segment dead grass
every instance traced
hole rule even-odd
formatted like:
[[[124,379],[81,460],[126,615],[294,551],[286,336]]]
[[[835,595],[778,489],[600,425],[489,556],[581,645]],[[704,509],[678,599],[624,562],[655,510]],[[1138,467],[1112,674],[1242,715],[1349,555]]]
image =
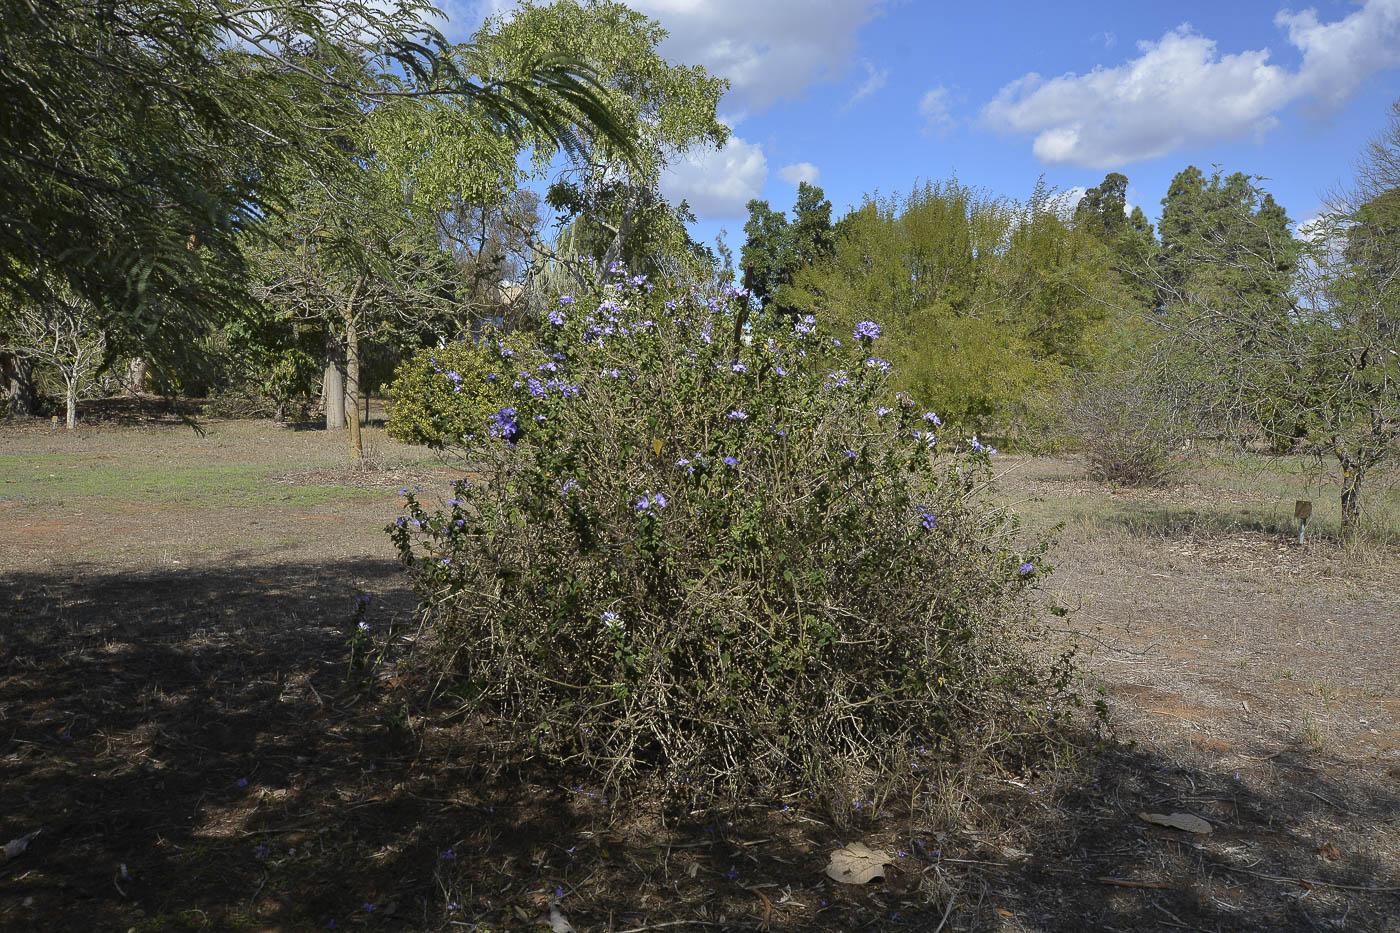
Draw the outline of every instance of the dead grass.
[[[0,753],[0,842],[38,830],[25,853],[0,866],[0,928],[32,930],[345,929],[547,930],[553,900],[578,930],[1400,930],[1400,611],[1394,550],[1352,551],[1323,535],[1299,549],[1286,522],[1300,477],[1235,475],[1228,465],[1208,465],[1177,490],[1105,492],[1067,460],[1015,461],[1005,492],[1037,527],[1065,521],[1047,596],[1075,608],[1065,634],[1091,647],[1089,684],[1111,707],[1121,741],[1057,772],[985,776],[977,786],[946,783],[937,821],[887,802],[851,831],[840,831],[802,800],[763,800],[717,824],[692,813],[614,812],[587,781],[496,757],[487,724],[459,716],[447,690],[428,705],[406,653],[417,623],[412,598],[382,533],[407,484],[444,492],[455,471],[379,437],[376,469],[350,469],[341,437],[256,423],[213,423],[203,438],[169,420],[67,432],[0,427],[6,456],[111,457],[114,467],[238,464],[264,478],[245,504],[164,498],[146,505],[93,488],[80,499],[54,500],[32,483],[5,488],[0,506]],[[830,850],[856,838],[892,853],[887,880],[870,886],[838,885],[821,874]],[[358,593],[373,597],[367,618],[384,658],[366,683],[346,671],[348,630]],[[1142,811],[1196,813],[1214,825],[1203,837],[1142,822]],[[277,498],[310,484],[340,491],[316,503]]]

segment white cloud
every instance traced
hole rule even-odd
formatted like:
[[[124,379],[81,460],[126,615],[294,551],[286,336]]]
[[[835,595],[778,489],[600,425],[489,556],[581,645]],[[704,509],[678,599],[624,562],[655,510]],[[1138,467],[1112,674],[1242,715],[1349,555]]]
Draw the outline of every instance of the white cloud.
[[[848,110],[859,102],[869,97],[884,87],[890,75],[890,69],[877,69],[869,60],[862,60],[861,64],[866,71],[867,75],[866,79],[856,90],[843,106],[842,110]]]
[[[1033,152],[1040,161],[1106,168],[1160,156],[1185,145],[1266,134],[1278,121],[1275,113],[1298,99],[1313,98],[1329,109],[1342,103],[1371,74],[1400,64],[1400,0],[1367,0],[1361,8],[1335,23],[1319,23],[1314,11],[1282,12],[1274,20],[1304,57],[1297,71],[1271,63],[1269,49],[1220,54],[1215,41],[1193,31],[1188,23],[1166,33],[1160,40],[1139,42],[1139,56],[1118,66],[1047,79],[1033,72],[1006,85],[982,112],[988,124],[1004,131],[1035,134]]]
[[[924,134],[946,134],[955,124],[950,113],[949,90],[941,85],[927,91],[922,97],[919,104],[919,112],[924,120]]]
[[[656,20],[671,33],[661,49],[671,62],[700,65],[731,82],[731,89],[724,102],[726,111],[742,114],[761,112],[780,100],[794,98],[815,82],[837,78],[848,68],[860,27],[879,13],[883,0],[629,0],[628,5]]]
[[[796,97],[815,82],[835,79],[847,71],[860,27],[880,13],[886,0],[628,0],[628,6],[658,21],[670,34],[661,49],[670,61],[688,65],[703,65],[709,72],[729,80],[732,87],[724,103],[725,111],[738,116],[763,111],[778,101]],[[515,0],[438,0],[450,20],[443,32],[454,41],[465,41],[487,15],[506,13],[515,8]]]
[[[802,182],[813,184],[817,183],[820,173],[818,167],[809,162],[800,162],[785,166],[779,170],[778,174],[780,178],[789,184],[795,186]]]
[[[693,151],[667,168],[661,180],[662,192],[673,205],[685,199],[699,217],[713,220],[745,216],[746,202],[760,196],[768,173],[767,162],[761,146],[732,135],[727,143],[721,150],[709,149]]]

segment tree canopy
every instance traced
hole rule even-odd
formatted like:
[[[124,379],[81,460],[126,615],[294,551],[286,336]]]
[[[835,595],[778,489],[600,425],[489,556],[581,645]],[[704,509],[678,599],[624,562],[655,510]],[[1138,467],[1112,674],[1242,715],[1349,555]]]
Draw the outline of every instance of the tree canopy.
[[[267,221],[286,207],[291,193],[281,172],[291,162],[313,175],[329,172],[346,157],[341,130],[386,101],[417,95],[469,102],[497,138],[549,138],[572,149],[574,124],[585,122],[630,158],[632,138],[612,116],[590,71],[575,60],[548,53],[517,57],[511,70],[489,70],[479,49],[449,47],[424,18],[431,7],[415,0],[384,6],[347,0],[275,0],[252,7],[235,7],[217,0],[21,0],[0,10],[0,290],[15,301],[49,303],[60,285],[97,307],[114,342],[162,358],[178,353],[207,321],[236,313],[250,304],[244,276],[246,235],[267,233]]]

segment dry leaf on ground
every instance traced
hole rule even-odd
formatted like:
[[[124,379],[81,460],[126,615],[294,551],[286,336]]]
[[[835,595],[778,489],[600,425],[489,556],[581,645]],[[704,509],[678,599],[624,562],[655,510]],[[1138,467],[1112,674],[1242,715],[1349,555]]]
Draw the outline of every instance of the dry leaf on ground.
[[[885,852],[871,849],[862,843],[855,842],[832,852],[826,871],[827,875],[838,882],[852,884],[862,884],[885,878],[884,865],[893,861],[892,857]]]
[[[10,840],[3,847],[3,860],[7,861],[16,857],[23,853],[27,848],[30,840],[37,834],[37,831]]]
[[[1212,825],[1203,818],[1187,813],[1179,812],[1168,814],[1149,813],[1144,811],[1139,813],[1139,817],[1146,822],[1199,834],[1207,834],[1212,832]]]
[[[551,933],[576,933],[575,929],[559,909],[556,903],[551,903],[549,907],[550,925]]]

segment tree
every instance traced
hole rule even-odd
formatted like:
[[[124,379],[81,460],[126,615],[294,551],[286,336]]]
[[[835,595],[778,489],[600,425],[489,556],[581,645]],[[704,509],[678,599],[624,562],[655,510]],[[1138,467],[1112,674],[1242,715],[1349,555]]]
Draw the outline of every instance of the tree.
[[[1110,269],[1110,251],[1087,232],[1061,218],[1051,193],[1039,185],[1023,204],[953,181],[926,184],[905,195],[869,200],[836,224],[830,256],[796,272],[794,284],[782,292],[799,313],[827,314],[848,329],[861,319],[880,320],[886,329],[885,354],[894,365],[898,385],[970,431],[1013,432],[1034,416],[1034,399],[1059,383],[1066,368],[1087,366],[1098,351],[1110,304],[1122,304],[1121,287]]]
[[[1293,238],[1285,211],[1251,178],[1237,173],[1222,180],[1218,171],[1209,179],[1193,168],[1177,176],[1163,206],[1161,256],[1150,272],[1162,305],[1153,322],[1162,334],[1160,355],[1185,400],[1222,423],[1250,425],[1278,450],[1300,445],[1335,458],[1341,471],[1342,528],[1349,535],[1359,530],[1364,482],[1380,465],[1400,458],[1400,240],[1394,191],[1400,190],[1400,174],[1386,187],[1386,162],[1400,154],[1400,111],[1365,152],[1356,187],[1335,197],[1332,209],[1310,224],[1307,240]]]
[[[716,117],[716,106],[728,83],[705,72],[704,68],[669,63],[657,50],[668,33],[657,23],[619,3],[602,0],[561,0],[546,6],[530,2],[520,4],[510,15],[489,18],[474,38],[498,69],[511,70],[545,50],[586,64],[599,84],[599,99],[632,143],[631,155],[581,117],[570,121],[568,105],[561,107],[573,156],[569,166],[552,177],[545,200],[557,215],[559,235],[552,245],[537,237],[531,245],[540,262],[572,279],[576,286],[601,284],[615,263],[637,272],[661,273],[667,264],[709,262],[708,251],[691,241],[684,224],[692,218],[687,205],[669,205],[659,192],[661,172],[674,160],[695,147],[722,147],[729,131]],[[533,140],[533,174],[544,177],[560,148],[558,137],[537,135]]]
[[[7,343],[0,348],[32,364],[49,367],[56,371],[63,382],[67,429],[76,427],[78,401],[95,388],[106,350],[106,338],[99,326],[95,308],[85,299],[63,293],[62,287],[53,289],[54,306],[42,307],[31,303],[16,307],[7,317],[3,327],[10,335]]]
[[[1107,175],[1098,187],[1088,189],[1077,204],[1075,212],[1075,222],[1086,226],[1092,234],[1109,242],[1125,229],[1127,222],[1126,200],[1128,180],[1124,175],[1114,172]]]
[[[0,250],[14,261],[0,265],[0,298],[56,308],[57,288],[92,303],[113,347],[149,355],[156,366],[183,354],[210,320],[224,320],[250,307],[243,249],[287,203],[288,191],[278,179],[278,164],[296,163],[314,174],[343,160],[338,131],[380,103],[404,95],[439,94],[473,102],[500,138],[548,137],[568,146],[574,125],[582,121],[626,154],[631,141],[600,103],[599,86],[578,62],[541,54],[519,57],[513,70],[483,78],[483,58],[469,48],[452,51],[424,19],[432,9],[420,0],[405,0],[390,7],[356,0],[275,0],[246,7],[215,0],[17,0],[0,7]],[[341,107],[326,109],[325,88],[341,91]],[[385,79],[402,74],[412,87]]]
[[[798,271],[829,258],[835,244],[835,234],[831,220],[832,207],[821,188],[804,181],[799,184],[791,223],[783,213],[773,211],[766,201],[751,200],[747,206],[750,215],[745,227],[746,240],[741,253],[745,285],[763,308],[786,314],[798,313],[790,287]]]

